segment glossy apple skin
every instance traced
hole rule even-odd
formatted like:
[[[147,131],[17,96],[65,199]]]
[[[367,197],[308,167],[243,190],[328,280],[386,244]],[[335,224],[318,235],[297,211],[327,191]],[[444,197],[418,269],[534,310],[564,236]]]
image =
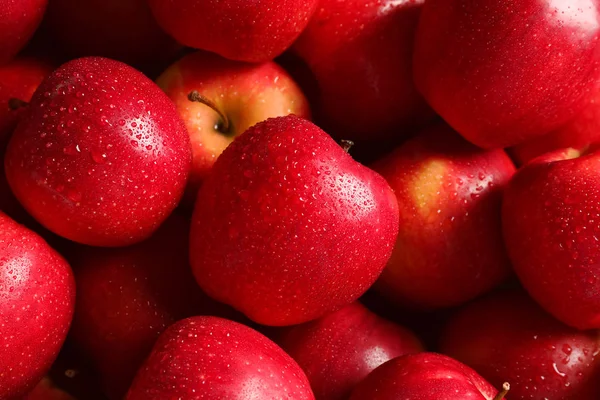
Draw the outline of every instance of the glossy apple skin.
[[[414,58],[414,74],[416,85],[432,107],[455,129],[468,140],[481,147],[488,148],[508,147],[547,133],[567,122],[583,108],[600,73],[600,2],[596,0],[512,0],[506,1],[428,0],[423,9],[416,39]]]
[[[589,145],[600,141],[600,85],[597,86],[592,97],[588,101],[585,107],[571,120],[563,126],[541,137],[530,140],[510,149],[510,153],[518,165],[523,165],[537,157],[549,152],[569,147],[581,150],[585,149]]]
[[[428,129],[387,156],[373,164],[372,168],[386,179],[396,194],[400,213],[398,238],[392,256],[377,285],[378,290],[400,307],[430,310],[459,305],[485,292],[502,282],[510,274],[510,265],[503,242],[500,213],[503,190],[515,172],[514,164],[503,150],[482,150],[464,140],[446,125],[439,125]]]
[[[307,379],[301,369],[281,348],[261,334],[246,326],[229,320],[215,317],[193,317],[178,322],[170,327],[161,335],[148,358],[141,367],[127,396],[126,400],[159,400],[181,398],[200,398],[208,400],[237,399],[243,400],[260,399],[281,399],[286,398],[302,400],[314,399]]]
[[[86,1],[70,0],[51,0],[49,4],[45,19],[50,33],[56,41],[57,48],[66,53],[71,57],[92,56],[101,56],[125,62],[140,67],[144,67],[151,63],[169,62],[181,47],[159,27],[152,14],[146,0],[90,0]]]
[[[99,246],[123,246],[138,242],[150,236],[176,207],[183,193],[191,163],[191,152],[188,134],[171,101],[154,83],[133,68],[119,62],[102,58],[84,58],[67,62],[41,84],[32,99],[28,112],[13,134],[6,154],[5,165],[8,181],[15,195],[32,216],[54,233],[80,243]]]
[[[362,139],[375,140],[402,135],[404,130],[424,123],[433,117],[433,113],[414,86],[412,74],[412,56],[415,33],[424,0],[395,1],[391,0],[350,0],[341,2],[337,0],[322,0],[307,28],[294,45],[293,50],[309,66],[318,82],[319,92],[315,102],[315,116],[327,132],[338,138],[357,140]]]
[[[193,163],[186,195],[192,205],[199,188],[217,158],[234,139],[255,124],[269,118],[292,114],[309,119],[310,115],[309,105],[301,90],[283,68],[272,62],[260,64],[250,64],[229,60],[208,52],[196,52],[186,56],[170,67],[158,78],[157,83],[174,102],[182,119],[185,123],[192,143]],[[227,132],[215,128],[222,127],[224,122],[217,112],[203,104],[188,100],[188,94],[195,90],[213,102],[229,121],[230,128]]]
[[[502,292],[471,303],[457,312],[450,320],[442,335],[440,351],[470,366],[498,388],[507,380],[511,384],[510,400],[541,400],[545,399],[576,400],[594,400],[600,398],[600,383],[596,378],[600,373],[600,344],[598,331],[580,331],[562,324],[544,311],[525,294],[520,292]]]
[[[229,59],[248,62],[261,62],[270,61],[285,51],[296,39],[308,23],[317,6],[318,0],[258,0],[254,1],[240,0],[148,0],[155,17],[161,27],[181,43],[192,48],[210,51]]]
[[[56,387],[53,383],[48,377],[44,377],[22,400],[75,400],[72,396],[60,389]]]
[[[75,284],[69,264],[39,236],[0,212],[0,337],[2,341],[0,348],[0,398],[5,399],[17,398],[24,395],[37,384],[48,370],[56,357],[65,339],[72,318],[75,300]]]
[[[42,19],[47,6],[48,0],[0,0],[0,39],[0,65],[7,63],[25,46],[36,30]]]
[[[43,79],[52,72],[52,67],[44,61],[30,58],[18,58],[7,64],[0,66],[0,160],[3,160],[10,136],[17,124],[18,120],[23,114],[24,109],[11,111],[8,104],[11,97],[28,102]],[[24,211],[12,193],[5,176],[4,163],[0,161],[0,210],[21,222],[24,220]]]
[[[600,281],[596,268],[600,251],[600,226],[598,222],[600,179],[597,172],[600,167],[600,151],[578,157],[580,153],[572,149],[555,151],[537,158],[519,170],[505,192],[503,206],[503,227],[505,242],[515,270],[521,282],[533,298],[547,311],[566,324],[581,329],[600,328]]]
[[[433,353],[421,353],[419,354],[402,356],[388,361],[369,374],[353,391],[350,400],[384,400],[399,399],[422,400],[462,400],[466,399],[481,400],[492,400],[498,392],[492,385],[470,368],[463,364],[444,355]]]
[[[73,262],[78,290],[76,308],[71,335],[78,347],[85,355],[97,372],[104,391],[111,399],[123,399],[138,369],[151,350],[158,336],[169,326],[180,319],[194,315],[226,312],[226,306],[218,304],[200,291],[189,268],[188,249],[189,224],[181,217],[173,215],[151,238],[134,246],[120,249],[108,249],[81,247]]]
[[[423,352],[423,346],[417,337],[407,329],[380,317],[370,311],[360,303],[356,302],[314,321],[284,329],[278,342],[287,353],[297,362],[307,375],[316,398],[326,400],[342,400],[348,398],[354,386],[380,365],[389,360],[402,355]]]
[[[356,162],[330,136],[308,121],[292,115],[268,120],[254,126],[232,143],[219,158],[199,192],[192,221],[190,254],[193,271],[200,286],[212,297],[232,306],[260,324],[278,326],[293,325],[315,319],[354,301],[368,289],[379,275],[391,253],[398,229],[398,211],[395,195],[382,177]]]

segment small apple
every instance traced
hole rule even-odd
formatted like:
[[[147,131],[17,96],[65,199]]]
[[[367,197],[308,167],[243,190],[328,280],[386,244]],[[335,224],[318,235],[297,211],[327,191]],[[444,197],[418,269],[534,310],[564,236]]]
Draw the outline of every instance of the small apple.
[[[24,47],[35,32],[43,17],[47,6],[48,0],[0,0],[0,65],[7,63]]]
[[[409,330],[380,317],[370,311],[360,303],[354,302],[346,307],[311,322],[283,329],[277,341],[288,354],[297,362],[307,375],[317,400],[342,400],[348,398],[354,386],[380,365],[389,360],[399,356],[423,351],[423,346],[417,337]]]
[[[273,59],[282,53],[292,44],[308,23],[317,6],[318,0],[148,0],[155,17],[161,27],[181,43],[192,48],[211,51],[229,59],[250,62],[265,62]]]
[[[75,400],[72,396],[54,385],[50,378],[45,377],[34,387],[35,388],[22,398],[22,400]]]
[[[566,123],[582,110],[591,95],[596,82],[600,77],[600,3],[596,0],[557,1],[553,0],[427,0],[424,5],[416,37],[414,60],[414,73],[416,85],[434,110],[457,131],[472,143],[485,148],[496,148],[512,146],[545,134]]]
[[[378,140],[406,136],[410,129],[422,125],[434,117],[433,113],[414,86],[412,72],[412,56],[415,33],[424,0],[393,1],[385,0],[322,0],[309,25],[293,46],[293,51],[309,66],[318,83],[318,94],[315,100],[315,117],[327,132],[340,139],[365,140]]]
[[[191,153],[187,131],[170,99],[152,82],[141,73],[123,63],[103,58],[81,58],[65,64],[50,75],[38,88],[24,117],[12,136],[5,158],[5,165],[8,181],[15,195],[30,214],[51,231],[79,243],[101,246],[120,246],[133,244],[149,237],[176,207],[184,191],[191,162]]]
[[[511,384],[511,400],[522,399],[597,400],[600,396],[600,382],[597,378],[600,374],[600,344],[597,331],[579,331],[563,324],[547,314],[525,294],[520,292],[502,292],[471,303],[457,312],[449,322],[442,335],[441,351],[450,356],[470,366],[493,384],[498,386],[507,379]]]
[[[600,141],[600,84],[595,87],[592,97],[588,101],[586,105],[574,118],[564,125],[557,129],[541,137],[532,139],[510,149],[510,153],[516,161],[518,165],[523,165],[535,158],[546,153],[553,151],[571,147],[580,150],[584,150],[589,145]]]
[[[372,285],[389,259],[398,229],[397,201],[389,186],[381,176],[353,160],[344,150],[323,131],[310,122],[294,115],[266,120],[249,129],[231,144],[218,159],[199,192],[192,221],[190,254],[193,271],[198,282],[205,292],[217,300],[229,304],[260,324],[276,326],[292,325],[318,318],[356,300]]]
[[[497,390],[476,372],[462,363],[441,354],[429,353],[421,353],[419,354],[402,356],[391,360],[381,365],[368,375],[353,391],[350,400],[389,400],[393,399],[428,400],[463,400],[467,399],[480,400],[503,400],[511,386],[505,383],[501,391]]]
[[[0,399],[13,399],[24,395],[38,383],[50,368],[66,337],[72,318],[75,300],[75,284],[69,264],[39,236],[0,212],[0,336],[1,340],[0,353]]]
[[[196,52],[186,56],[170,67],[158,78],[157,83],[174,102],[182,119],[185,123],[192,143],[193,162],[186,197],[192,204],[199,188],[217,158],[234,139],[255,124],[269,118],[294,114],[304,118],[310,118],[309,105],[301,90],[287,73],[275,63],[251,64],[227,60],[217,55],[206,52]]]
[[[514,164],[503,150],[483,150],[467,142],[446,125],[438,125],[428,129],[398,148],[391,154],[372,164],[372,168],[383,176],[395,191],[400,212],[399,233],[392,256],[375,288],[402,308],[429,310],[457,306],[484,293],[500,283],[510,274],[510,264],[503,244],[500,213],[503,190],[515,172]]]
[[[65,52],[70,58],[86,56],[100,56],[115,59],[142,68],[171,61],[181,47],[159,27],[154,18],[146,0],[50,0],[44,23],[48,25],[49,34],[53,37],[57,51]]]
[[[78,293],[71,335],[77,346],[95,368],[104,391],[110,399],[123,399],[140,365],[150,352],[158,336],[169,326],[180,319],[194,315],[205,314],[227,315],[226,306],[218,304],[200,291],[189,268],[188,251],[188,241],[189,224],[179,215],[173,214],[150,239],[136,245],[120,249],[109,249],[81,247],[73,259]]]
[[[600,150],[584,153],[571,149],[566,149],[543,155],[532,161],[519,170],[505,191],[502,211],[504,238],[514,269],[523,285],[533,298],[547,311],[562,322],[579,329],[600,329],[600,279],[597,266],[600,261],[600,203],[598,195],[600,191]]]
[[[178,322],[170,327],[160,336],[151,353],[140,369],[125,400],[203,399],[209,400],[238,399],[242,400],[261,399],[279,399],[314,400],[308,380],[300,368],[281,348],[261,334],[242,324],[216,317],[193,317]]]

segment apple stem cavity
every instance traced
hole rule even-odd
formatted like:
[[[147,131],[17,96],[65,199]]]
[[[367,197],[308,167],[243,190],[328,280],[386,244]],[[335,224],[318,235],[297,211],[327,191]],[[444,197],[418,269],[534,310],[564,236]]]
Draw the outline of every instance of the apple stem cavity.
[[[349,150],[354,146],[354,142],[350,140],[340,140],[340,145],[345,152],[349,154]]]
[[[214,102],[199,93],[198,91],[194,90],[188,94],[188,100],[192,102],[197,102],[205,105],[209,107],[215,111],[219,116],[221,120],[221,124],[217,124],[215,127],[220,133],[226,134],[230,132],[231,127],[230,122],[226,115],[220,110]]]
[[[29,103],[20,99],[16,98],[10,98],[8,102],[8,106],[10,110],[14,111],[29,106]]]
[[[502,390],[499,392],[493,400],[503,400],[510,390],[510,385],[508,382],[504,382],[502,386]]]

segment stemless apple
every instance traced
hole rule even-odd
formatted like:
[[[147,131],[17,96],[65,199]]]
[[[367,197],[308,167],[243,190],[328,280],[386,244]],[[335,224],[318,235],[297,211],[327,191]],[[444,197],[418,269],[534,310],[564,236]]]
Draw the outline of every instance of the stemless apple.
[[[342,400],[348,398],[354,386],[380,365],[389,360],[402,355],[423,352],[423,346],[417,337],[407,329],[378,316],[359,303],[355,302],[337,311],[314,321],[284,329],[277,341],[282,347],[300,366],[306,373],[317,400]]]
[[[467,399],[480,400],[503,400],[507,392],[508,384],[503,390],[499,391],[473,370],[460,362],[443,355],[432,353],[422,353],[414,355],[408,355],[396,358],[385,363],[372,372],[356,387],[349,400],[381,400],[400,399],[423,400],[463,400]]]
[[[188,134],[172,102],[156,85],[138,71],[120,62],[102,58],[84,58],[67,62],[42,83],[34,95],[26,115],[13,134],[5,158],[6,174],[12,190],[23,206],[41,223],[55,233],[79,243],[103,246],[121,246],[141,241],[152,234],[177,205],[184,191],[191,162],[191,152]]]
[[[565,123],[583,108],[600,74],[600,0],[426,0],[417,33],[414,57],[414,75],[417,86],[433,108],[455,129],[468,140],[479,146],[487,148],[508,147],[547,133]]]
[[[56,50],[66,52],[71,58],[85,56],[102,56],[122,61],[135,66],[144,67],[151,63],[155,64],[170,62],[181,47],[159,27],[154,18],[146,0],[53,0],[49,2],[44,24],[48,25],[50,35],[57,41]]]
[[[547,154],[534,160],[519,170],[505,192],[503,206],[503,227],[505,242],[515,270],[524,287],[539,304],[562,322],[580,329],[600,328],[600,278],[597,270],[600,260],[600,198],[600,150],[592,151],[585,155],[571,148]]]
[[[198,195],[193,216],[190,243],[191,264],[197,281],[207,294],[236,308],[258,323],[277,326],[292,325],[315,319],[354,301],[366,291],[380,274],[391,253],[398,229],[398,210],[395,195],[383,178],[355,161],[323,131],[310,122],[294,115],[266,120],[252,127],[231,144],[218,159]]]
[[[354,139],[376,140],[399,136],[404,129],[421,125],[433,117],[433,113],[415,88],[412,75],[412,57],[414,38],[420,13],[424,0],[395,1],[383,0],[322,0],[307,28],[293,46],[293,51],[309,66],[318,82],[318,92],[315,103],[315,116],[327,132],[341,139]]]
[[[170,327],[160,336],[151,353],[140,369],[125,399],[131,400],[200,399],[211,400],[238,399],[277,399],[314,400],[308,381],[301,369],[281,348],[261,334],[246,326],[228,320],[215,317],[193,317],[176,323]]]
[[[511,385],[510,400],[545,399],[576,400],[597,400],[600,396],[600,382],[597,378],[600,374],[600,342],[596,331],[579,331],[563,324],[545,312],[525,294],[519,291],[499,293],[472,303],[461,309],[451,318],[442,334],[440,351],[470,366],[497,387],[507,380]]]
[[[444,124],[429,129],[372,165],[373,169],[381,174],[395,191],[400,211],[399,234],[393,254],[376,287],[383,294],[401,307],[431,310],[459,305],[491,289],[510,274],[510,264],[503,243],[500,217],[502,192],[514,173],[515,167],[504,150],[482,150],[467,142]]]
[[[75,314],[73,320],[71,335],[78,348],[98,373],[98,380],[107,396],[112,399],[122,399],[144,359],[148,356],[158,336],[169,326],[180,319],[198,314],[215,315],[228,315],[229,308],[214,301],[200,291],[189,268],[188,247],[189,223],[174,213],[151,238],[134,246],[116,249],[100,249],[81,247],[72,258],[78,291]]]
[[[192,143],[193,162],[186,197],[192,204],[199,188],[217,158],[234,139],[255,124],[269,118],[294,114],[305,119],[310,117],[309,105],[302,92],[286,71],[273,62],[258,64],[251,64],[227,60],[217,55],[206,52],[197,52],[186,56],[170,67],[158,78],[157,83],[174,102],[182,119],[185,123]]]
[[[17,1],[11,0],[0,0],[0,65],[7,62],[21,50],[33,35],[42,19],[47,6],[48,0],[21,0]]]
[[[595,87],[593,96],[589,100],[584,109],[566,124],[546,135],[525,142],[509,150],[518,165],[522,165],[541,155],[553,151],[571,147],[578,150],[583,150],[589,145],[600,141],[600,84]]]
[[[71,270],[66,261],[39,236],[0,212],[0,399],[19,398],[36,385],[48,370],[56,357],[66,337],[73,313],[75,301],[75,284]]]
[[[214,52],[229,59],[250,62],[263,62],[271,60],[285,51],[294,41],[306,26],[317,5],[317,0],[148,0],[155,17],[163,29],[184,45],[195,48]]]

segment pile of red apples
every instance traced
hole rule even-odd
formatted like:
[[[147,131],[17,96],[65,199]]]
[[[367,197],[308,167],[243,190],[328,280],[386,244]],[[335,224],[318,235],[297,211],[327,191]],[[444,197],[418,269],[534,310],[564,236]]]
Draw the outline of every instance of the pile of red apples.
[[[600,400],[600,0],[0,0],[0,400]]]

